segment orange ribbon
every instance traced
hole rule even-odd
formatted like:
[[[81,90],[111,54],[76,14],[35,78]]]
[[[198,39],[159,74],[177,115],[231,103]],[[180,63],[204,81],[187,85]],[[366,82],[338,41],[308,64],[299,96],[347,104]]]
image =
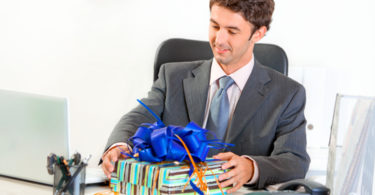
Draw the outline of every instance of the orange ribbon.
[[[187,185],[193,176],[196,175],[196,181],[198,178],[198,181],[196,185],[202,190],[200,191],[206,191],[207,195],[208,193],[208,189],[209,191],[205,177],[205,174],[208,169],[208,168],[207,164],[201,163],[201,165],[205,165],[205,170],[201,167],[198,169],[193,158],[192,157],[190,152],[188,148],[184,142],[178,135],[174,134],[180,141],[184,147],[190,159],[194,169],[193,172],[189,178],[182,191],[183,193]],[[210,170],[214,176],[217,183],[219,187],[223,195],[224,193],[220,185],[219,186],[219,182],[213,172]],[[205,181],[202,180],[204,179]]]

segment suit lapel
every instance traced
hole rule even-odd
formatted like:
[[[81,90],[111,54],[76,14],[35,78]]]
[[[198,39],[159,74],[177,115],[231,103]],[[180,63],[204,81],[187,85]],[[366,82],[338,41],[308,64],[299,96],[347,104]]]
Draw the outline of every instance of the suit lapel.
[[[210,75],[210,71],[212,60],[208,60],[203,62],[200,66],[193,70],[192,69],[192,73],[193,77],[188,78],[184,79],[183,83],[185,96],[187,107],[190,122],[193,121],[202,127],[206,105],[208,91]]]
[[[242,92],[235,109],[232,119],[231,124],[227,132],[225,141],[228,143],[232,143],[239,135],[245,128],[246,124],[249,122],[265,99],[268,90],[264,85],[271,80],[268,74],[261,64],[255,60],[255,64],[254,65],[253,70]]]

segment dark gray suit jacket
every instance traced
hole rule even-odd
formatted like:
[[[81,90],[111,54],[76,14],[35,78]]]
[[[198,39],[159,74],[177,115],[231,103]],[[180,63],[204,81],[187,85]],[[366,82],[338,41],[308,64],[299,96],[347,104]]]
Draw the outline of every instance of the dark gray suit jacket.
[[[231,124],[225,136],[225,142],[235,144],[231,151],[239,155],[249,155],[257,162],[259,170],[259,179],[255,187],[261,188],[267,185],[298,178],[304,178],[309,166],[310,160],[306,150],[306,142],[304,109],[305,103],[305,91],[302,85],[283,75],[262,65],[255,60],[254,68],[242,92],[235,109]],[[191,62],[171,63],[163,65],[160,70],[158,79],[153,85],[148,97],[141,100],[157,114],[158,114],[166,125],[174,125],[185,126],[192,120],[202,127],[205,112],[210,76],[210,71],[212,60]],[[130,112],[122,117],[109,138],[106,148],[117,142],[126,142],[135,132],[140,124],[147,122],[152,123],[156,120],[142,106],[138,106]]]

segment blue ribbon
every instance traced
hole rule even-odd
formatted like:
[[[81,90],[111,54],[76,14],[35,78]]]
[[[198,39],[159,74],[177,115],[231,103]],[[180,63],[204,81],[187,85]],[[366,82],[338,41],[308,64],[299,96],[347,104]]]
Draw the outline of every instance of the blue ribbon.
[[[190,160],[186,151],[182,144],[175,135],[178,135],[184,142],[187,146],[195,162],[205,162],[209,149],[223,149],[234,144],[223,143],[218,139],[207,140],[206,135],[210,131],[199,127],[195,122],[190,122],[187,126],[183,127],[170,125],[166,127],[159,117],[149,108],[145,104],[139,100],[136,100],[144,107],[156,118],[157,122],[152,124],[144,123],[139,127],[134,135],[129,139],[133,144],[133,149],[131,154],[124,154],[141,161],[155,162],[168,161],[177,161]],[[190,183],[195,191],[202,193],[191,180]],[[189,173],[190,177],[193,172],[193,168],[192,165]]]
[[[142,124],[143,126],[139,127],[136,133],[129,139],[133,144],[132,156],[138,153],[138,157],[137,160],[150,162],[173,161],[177,161],[190,160],[185,149],[181,143],[174,135],[178,135],[184,142],[187,146],[192,156],[196,162],[201,162],[205,161],[208,152],[210,148],[221,148],[217,145],[222,145],[222,149],[231,144],[220,143],[215,140],[207,140],[206,137],[207,130],[201,128],[193,122],[190,122],[186,127],[172,126],[159,126],[156,122],[153,124]],[[210,145],[211,142],[215,145]]]

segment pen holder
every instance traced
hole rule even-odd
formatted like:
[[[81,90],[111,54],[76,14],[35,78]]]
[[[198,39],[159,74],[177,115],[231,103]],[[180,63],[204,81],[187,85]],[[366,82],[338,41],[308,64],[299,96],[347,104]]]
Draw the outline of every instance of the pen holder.
[[[83,166],[80,171],[79,169],[79,165],[76,165],[69,167],[71,175],[70,178],[72,178],[75,174],[78,169],[79,173],[73,179],[73,180],[67,188],[65,192],[63,192],[64,187],[69,183],[69,176],[64,175],[63,172],[62,168],[58,166],[55,166],[54,176],[53,191],[53,195],[84,195],[85,185],[86,166]]]

